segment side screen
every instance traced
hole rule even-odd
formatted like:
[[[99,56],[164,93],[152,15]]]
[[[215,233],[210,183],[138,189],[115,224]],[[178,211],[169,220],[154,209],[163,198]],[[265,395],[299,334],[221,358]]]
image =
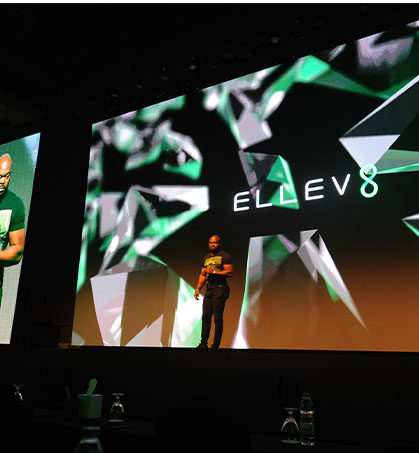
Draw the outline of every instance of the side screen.
[[[10,157],[12,164],[10,173],[6,168],[0,167],[0,224],[0,247],[2,251],[12,246],[15,232],[23,229],[25,236],[27,231],[27,224],[32,194],[34,176],[39,148],[40,135],[39,133],[0,145],[0,163],[5,155]],[[2,292],[0,311],[0,344],[9,344],[10,342],[15,310],[17,294],[22,262],[24,258],[17,264],[10,265],[10,261],[4,260],[0,269],[0,277]],[[3,187],[8,184],[6,191]]]
[[[208,252],[208,238],[215,233],[222,237],[224,249],[232,255],[235,275],[229,280],[231,294],[225,309],[222,348],[419,351],[419,339],[415,333],[419,312],[418,258],[419,254],[419,75],[418,34],[415,23],[304,57],[95,124],[93,129],[73,328],[72,345],[195,347],[200,341],[202,302],[193,297],[204,255]]]

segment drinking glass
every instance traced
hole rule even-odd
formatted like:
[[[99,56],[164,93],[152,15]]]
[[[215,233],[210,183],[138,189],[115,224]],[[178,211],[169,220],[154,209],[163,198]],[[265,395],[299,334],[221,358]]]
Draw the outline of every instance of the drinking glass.
[[[23,403],[23,398],[22,394],[20,390],[24,385],[25,384],[12,384],[15,389],[14,394],[15,398],[20,402]]]
[[[120,422],[124,421],[124,409],[123,405],[121,401],[121,397],[125,394],[121,393],[111,393],[114,397],[114,401],[111,407],[108,420],[111,422]]]
[[[293,415],[297,408],[289,407],[282,408],[287,412],[287,416],[281,428],[281,442],[285,443],[296,444],[300,442],[300,437],[299,428],[296,420]]]

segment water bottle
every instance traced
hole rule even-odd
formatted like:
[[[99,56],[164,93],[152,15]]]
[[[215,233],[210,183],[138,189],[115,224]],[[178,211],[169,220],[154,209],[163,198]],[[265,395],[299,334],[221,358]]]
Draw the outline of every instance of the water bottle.
[[[102,445],[99,438],[100,434],[100,428],[97,426],[83,426],[81,430],[81,435],[80,440],[75,449],[74,448],[74,453],[103,453]]]
[[[314,410],[314,406],[311,397],[310,393],[304,392],[302,396],[300,403],[300,433],[301,445],[308,446],[313,446],[315,443],[315,433]]]

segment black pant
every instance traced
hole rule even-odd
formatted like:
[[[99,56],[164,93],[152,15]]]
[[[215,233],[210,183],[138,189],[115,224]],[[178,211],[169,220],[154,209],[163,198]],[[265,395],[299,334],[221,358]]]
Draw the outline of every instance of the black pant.
[[[229,298],[230,290],[227,285],[217,285],[219,286],[207,287],[203,302],[202,323],[201,345],[207,345],[210,333],[212,316],[214,315],[214,322],[215,326],[214,341],[212,347],[219,347],[223,331],[223,314],[226,301]]]

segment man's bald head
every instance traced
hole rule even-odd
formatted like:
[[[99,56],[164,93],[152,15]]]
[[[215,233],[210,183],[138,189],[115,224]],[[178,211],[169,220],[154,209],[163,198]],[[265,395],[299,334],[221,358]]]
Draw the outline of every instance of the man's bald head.
[[[6,153],[0,156],[0,171],[2,171],[3,173],[4,170],[8,172],[11,171],[12,164],[12,160],[10,155]]]
[[[12,166],[12,160],[10,155],[6,153],[0,156],[0,196],[2,196],[6,191],[9,185]]]
[[[214,253],[218,251],[221,247],[222,244],[220,236],[216,235],[212,235],[209,240],[209,248],[212,253]]]

